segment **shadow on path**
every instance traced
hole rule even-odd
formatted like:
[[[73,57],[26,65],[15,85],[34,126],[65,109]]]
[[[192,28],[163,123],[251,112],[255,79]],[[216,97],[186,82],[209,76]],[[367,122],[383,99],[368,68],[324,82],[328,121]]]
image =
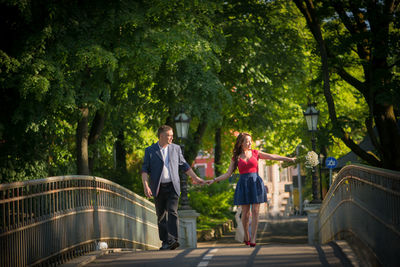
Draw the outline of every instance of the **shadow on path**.
[[[209,242],[198,242],[198,249],[179,249],[171,251],[147,251],[116,253],[106,255],[99,258],[88,265],[93,267],[106,266],[116,266],[120,267],[125,266],[155,267],[159,266],[166,267],[196,266],[201,267],[233,266],[237,267],[274,266],[352,266],[350,262],[339,247],[334,243],[319,246],[311,246],[307,244],[307,219],[303,217],[264,219],[260,220],[257,244],[256,248],[251,248],[235,240],[235,233],[234,231],[224,235],[221,239]]]
[[[308,224],[307,217],[301,216],[302,217],[274,218],[261,218],[258,226],[257,243],[258,245],[275,244],[307,244],[308,240],[307,231]],[[211,241],[203,242],[198,242],[198,247],[227,246],[239,246],[242,244],[235,240],[235,231],[224,234],[221,239]]]

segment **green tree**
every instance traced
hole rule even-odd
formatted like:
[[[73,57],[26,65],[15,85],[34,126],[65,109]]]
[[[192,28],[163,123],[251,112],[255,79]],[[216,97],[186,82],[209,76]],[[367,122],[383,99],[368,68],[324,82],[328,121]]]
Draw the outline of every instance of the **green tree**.
[[[221,56],[221,67],[220,78],[230,94],[232,100],[223,102],[223,118],[217,130],[215,139],[219,139],[218,135],[231,129],[251,132],[254,139],[265,139],[264,147],[267,151],[275,153],[286,153],[294,151],[295,146],[300,142],[299,131],[295,131],[302,119],[300,102],[305,100],[305,93],[303,86],[306,75],[305,68],[307,64],[304,49],[305,44],[298,31],[298,24],[302,23],[293,8],[284,1],[261,2],[257,1],[229,1],[224,6],[224,13],[221,19],[227,44]],[[287,127],[291,124],[291,128]]]
[[[329,116],[333,125],[333,133],[338,137],[355,153],[369,164],[390,169],[400,170],[400,136],[397,117],[399,98],[398,52],[399,48],[399,1],[314,1],[310,0],[304,1],[294,0],[295,4],[302,13],[310,30],[314,37],[320,54],[324,93],[329,110]],[[331,77],[334,75],[354,87],[363,97],[368,107],[368,115],[365,121],[365,126],[376,151],[373,155],[362,149],[354,142],[346,128],[346,122],[340,120],[331,91]],[[373,129],[374,125],[377,131],[377,135]]]

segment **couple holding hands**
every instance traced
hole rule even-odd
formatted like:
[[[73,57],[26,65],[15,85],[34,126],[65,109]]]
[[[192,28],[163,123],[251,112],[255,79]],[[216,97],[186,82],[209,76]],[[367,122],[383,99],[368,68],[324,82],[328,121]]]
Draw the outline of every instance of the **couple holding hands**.
[[[146,148],[142,169],[142,179],[145,195],[149,198],[154,197],[156,212],[158,219],[158,223],[159,237],[162,242],[161,250],[172,250],[179,247],[178,238],[178,204],[180,192],[180,188],[179,169],[183,169],[187,175],[191,177],[194,184],[210,184],[229,178],[238,167],[240,178],[237,184],[234,196],[234,204],[242,207],[242,223],[245,230],[244,235],[244,244],[255,248],[260,204],[267,201],[267,193],[263,181],[258,174],[258,159],[262,159],[293,162],[296,159],[267,153],[256,150],[252,150],[252,140],[250,135],[246,133],[240,133],[236,140],[230,165],[227,172],[211,180],[206,181],[198,177],[185,160],[179,145],[173,144],[173,128],[167,125],[164,125],[159,128],[157,134],[160,141]],[[252,213],[251,228],[251,237],[249,233],[250,208]]]

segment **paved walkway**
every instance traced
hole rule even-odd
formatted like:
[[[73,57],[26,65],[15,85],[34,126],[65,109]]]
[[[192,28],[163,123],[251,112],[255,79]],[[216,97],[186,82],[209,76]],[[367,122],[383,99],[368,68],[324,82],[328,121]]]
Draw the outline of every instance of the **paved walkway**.
[[[269,220],[265,219],[260,221],[258,238],[256,248],[247,247],[235,241],[233,232],[216,241],[198,243],[198,249],[179,249],[172,251],[136,251],[122,250],[118,252],[110,253],[97,258],[86,266],[90,267],[107,266],[129,266],[152,267],[160,266],[164,267],[201,266],[279,266],[351,266],[358,265],[353,253],[345,242],[335,242],[321,246],[313,246],[307,245],[307,220],[303,216],[298,218]]]

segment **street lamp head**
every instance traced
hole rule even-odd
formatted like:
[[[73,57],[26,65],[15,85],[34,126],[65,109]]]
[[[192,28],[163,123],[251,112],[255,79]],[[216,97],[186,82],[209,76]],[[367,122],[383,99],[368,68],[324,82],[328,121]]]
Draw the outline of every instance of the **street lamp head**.
[[[182,112],[175,117],[175,125],[176,123],[177,134],[178,138],[186,139],[188,135],[190,120],[189,116]]]
[[[317,131],[317,127],[319,112],[315,107],[316,104],[314,103],[309,103],[307,108],[305,112],[303,112],[304,117],[305,116],[308,128],[309,132],[313,132]]]

